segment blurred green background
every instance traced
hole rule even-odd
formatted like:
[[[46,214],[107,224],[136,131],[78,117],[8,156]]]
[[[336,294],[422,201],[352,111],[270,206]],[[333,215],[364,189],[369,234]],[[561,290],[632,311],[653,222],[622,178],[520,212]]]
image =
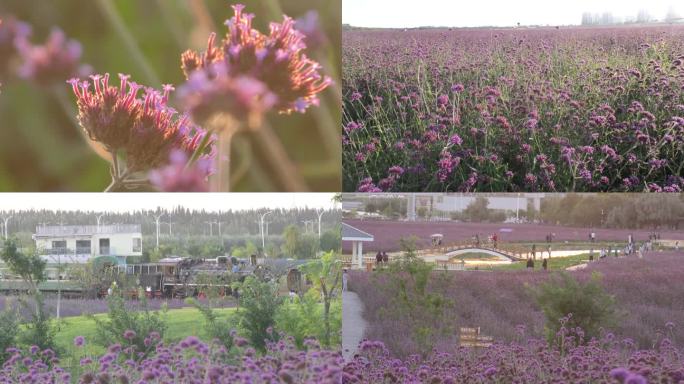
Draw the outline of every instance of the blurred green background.
[[[62,28],[69,38],[77,39],[83,46],[83,63],[90,64],[96,73],[129,73],[136,82],[157,87],[164,83],[181,84],[184,79],[180,66],[180,54],[187,49],[204,50],[209,32],[214,30],[220,36],[225,35],[224,21],[234,15],[230,5],[238,1],[210,0],[1,0],[0,17],[12,15],[32,25],[33,34],[30,39],[33,44],[42,44],[53,27]],[[3,87],[0,96],[0,191],[102,191],[110,182],[109,165],[91,150],[73,120],[76,114],[75,100],[67,83],[54,89],[44,89],[17,78],[2,79]],[[341,191],[341,147],[340,143],[341,107],[340,79],[341,75],[341,0],[245,0],[246,11],[256,15],[254,26],[266,34],[270,21],[281,21],[283,13],[297,19],[314,10],[318,12],[323,39],[317,42],[311,41],[307,53],[323,65],[325,74],[333,78],[336,84],[325,91],[321,98],[321,107],[309,109],[305,115],[269,115],[269,121],[311,191]],[[262,155],[252,136],[242,135],[234,139],[232,166],[235,191],[265,191],[280,189]],[[130,43],[138,46],[145,60],[137,60]]]

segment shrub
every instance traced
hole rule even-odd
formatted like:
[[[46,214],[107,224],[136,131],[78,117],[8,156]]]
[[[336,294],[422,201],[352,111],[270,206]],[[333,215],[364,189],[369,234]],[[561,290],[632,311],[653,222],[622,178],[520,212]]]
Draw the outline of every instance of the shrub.
[[[615,305],[613,297],[605,292],[601,283],[601,275],[594,272],[588,282],[582,283],[566,273],[560,273],[557,277],[541,284],[533,292],[536,301],[545,315],[545,328],[547,339],[551,344],[557,342],[557,335],[562,325],[558,320],[563,319],[565,327],[579,339],[583,338],[587,340],[598,335],[600,328],[612,325],[615,315]],[[574,332],[575,329],[582,329],[582,333]]]
[[[135,310],[126,307],[125,300],[117,286],[112,285],[112,294],[107,297],[108,310],[107,319],[102,319],[91,315],[90,317],[96,324],[96,343],[106,347],[113,344],[133,346],[140,357],[147,356],[156,346],[150,342],[150,337],[162,339],[167,328],[166,317],[167,307],[163,306],[161,311],[151,311],[148,307],[144,292],[139,292],[141,306]]]
[[[16,335],[19,330],[18,321],[18,314],[14,308],[8,307],[0,312],[0,364],[4,362],[10,355],[5,351],[10,347],[15,345],[15,341]]]
[[[326,332],[324,308],[319,301],[319,295],[318,291],[314,289],[310,289],[302,298],[296,297],[293,302],[286,302],[280,306],[276,314],[275,319],[276,328],[280,331],[293,337],[298,348],[303,348],[305,340],[311,338],[315,338],[322,341],[326,339]],[[341,329],[342,315],[342,306],[340,300],[333,300],[331,304],[330,312],[329,316],[330,328],[337,330]],[[341,336],[339,332],[331,332],[328,343],[320,343],[327,348],[333,348],[341,343]]]
[[[239,294],[240,302],[242,309],[238,312],[240,329],[241,328],[254,347],[260,350],[265,350],[266,340],[273,337],[271,330],[275,322],[275,315],[282,301],[278,294],[278,290],[277,285],[272,282],[266,281],[251,276],[246,278],[244,282],[240,284],[236,284]]]
[[[185,300],[190,304],[199,310],[205,321],[205,325],[204,330],[209,337],[217,342],[224,347],[229,352],[234,346],[234,336],[233,325],[230,318],[224,321],[220,320],[212,308],[208,305],[204,305],[198,301],[192,298]]]

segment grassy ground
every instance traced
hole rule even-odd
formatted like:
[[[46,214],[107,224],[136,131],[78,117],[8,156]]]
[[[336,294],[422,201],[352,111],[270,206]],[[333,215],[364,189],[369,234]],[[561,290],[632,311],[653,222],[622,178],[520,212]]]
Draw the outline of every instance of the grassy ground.
[[[474,260],[500,260],[500,258],[496,256],[487,253],[479,252],[471,252],[467,253],[461,254],[455,257],[455,259]]]
[[[94,340],[96,333],[96,327],[94,321],[85,316],[79,316],[62,319],[59,331],[56,337],[57,344],[66,351],[74,350],[73,341],[76,336],[84,336],[86,339],[89,353],[100,354],[104,352],[105,348],[95,344]],[[179,309],[169,310],[167,314],[167,322],[168,328],[164,337],[165,341],[170,342],[176,341],[190,335],[194,335],[202,338],[206,338],[203,329],[204,325],[204,321],[199,312],[194,308],[185,308]],[[215,311],[221,319],[227,318],[230,314],[234,312],[235,308],[215,309]],[[99,314],[95,317],[102,318],[106,317],[106,314]]]
[[[548,260],[548,270],[561,270],[587,262],[589,258],[589,253],[573,256],[552,258]],[[491,267],[492,270],[521,270],[526,268],[526,261],[513,262],[514,263]],[[534,270],[542,269],[542,261],[538,258],[535,262]],[[595,260],[598,259],[598,252],[594,253]]]

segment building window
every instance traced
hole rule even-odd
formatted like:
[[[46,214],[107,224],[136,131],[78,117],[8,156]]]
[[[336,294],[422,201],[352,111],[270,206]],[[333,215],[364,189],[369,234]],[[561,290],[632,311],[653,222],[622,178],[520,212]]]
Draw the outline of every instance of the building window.
[[[133,252],[141,252],[142,250],[142,242],[141,238],[133,238]]]
[[[100,239],[99,240],[99,254],[102,255],[110,255],[110,239],[108,238],[102,238]]]
[[[89,240],[77,240],[76,243],[76,253],[80,255],[90,255],[91,253],[91,241]]]
[[[54,255],[63,254],[65,254],[67,245],[66,244],[66,240],[61,240],[57,241],[52,241],[51,251],[50,253]]]

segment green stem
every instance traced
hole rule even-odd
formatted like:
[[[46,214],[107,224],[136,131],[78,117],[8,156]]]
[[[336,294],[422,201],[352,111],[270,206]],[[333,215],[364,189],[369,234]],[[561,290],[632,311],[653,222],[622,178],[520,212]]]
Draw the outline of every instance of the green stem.
[[[107,20],[121,38],[124,44],[131,55],[133,60],[139,65],[144,74],[146,82],[150,85],[158,86],[161,85],[160,81],[138,45],[135,39],[128,29],[115,7],[113,1],[109,0],[96,0],[96,3]]]

